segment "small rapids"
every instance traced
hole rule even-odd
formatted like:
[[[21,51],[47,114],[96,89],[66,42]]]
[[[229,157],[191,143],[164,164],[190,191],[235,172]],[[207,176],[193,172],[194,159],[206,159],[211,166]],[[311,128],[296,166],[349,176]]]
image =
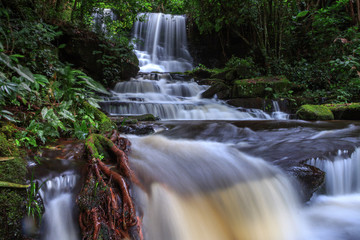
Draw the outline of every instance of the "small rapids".
[[[214,142],[181,140],[172,140],[159,136],[132,138],[133,148],[130,158],[130,162],[134,170],[147,188],[149,198],[144,197],[144,226],[147,239],[177,239],[181,240],[192,239],[230,239],[279,240],[306,239],[306,233],[302,219],[297,213],[298,207],[297,199],[290,182],[279,170],[260,159],[243,154],[229,145]]]
[[[176,80],[169,74],[141,74],[129,81],[117,83],[112,93],[112,97],[104,98],[100,105],[105,111],[114,116],[140,115],[150,113],[158,117],[162,120],[248,120],[271,119],[287,119],[289,115],[281,112],[278,107],[272,116],[259,109],[255,109],[235,108],[215,99],[202,99],[201,94],[210,86],[204,85],[198,85],[195,81]]]
[[[75,240],[79,239],[79,236],[77,218],[73,211],[75,204],[75,197],[73,193],[73,189],[78,181],[79,176],[72,174],[68,174],[64,174],[45,181],[46,181],[44,185],[39,192],[44,203],[45,211],[43,218],[43,234],[41,239],[48,240],[58,239]]]

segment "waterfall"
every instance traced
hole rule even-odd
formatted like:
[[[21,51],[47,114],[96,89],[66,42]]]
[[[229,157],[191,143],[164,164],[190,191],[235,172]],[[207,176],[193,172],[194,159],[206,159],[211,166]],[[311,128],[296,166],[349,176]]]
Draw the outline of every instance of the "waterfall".
[[[42,239],[47,240],[59,239],[74,240],[80,239],[80,235],[76,226],[78,226],[77,219],[74,214],[75,196],[71,193],[78,180],[79,176],[70,173],[70,174],[65,173],[62,175],[54,178],[46,181],[46,182],[39,192],[45,207],[45,212],[43,216],[43,224],[44,222]]]
[[[274,100],[272,101],[273,105],[273,109],[274,111],[272,113],[272,118],[280,120],[280,119],[283,120],[289,119],[289,114],[282,112],[281,112],[278,101]]]
[[[145,239],[168,240],[208,239],[287,240],[306,239],[307,230],[298,213],[298,203],[291,184],[279,170],[260,159],[246,155],[226,144],[204,141],[171,140],[161,136],[150,136],[141,138],[131,137],[132,151],[129,157],[130,163],[134,171],[143,183],[148,193],[141,197],[144,214]],[[136,194],[140,197],[141,193]]]
[[[360,149],[356,149],[350,156],[346,156],[348,155],[347,151],[341,151],[339,150],[337,155],[333,158],[327,159],[328,158],[322,159],[316,158],[309,161],[309,165],[313,165],[326,172],[326,193],[330,195],[341,195],[355,193],[360,193]]]
[[[133,36],[135,40],[135,52],[139,60],[140,70],[142,72],[150,72],[154,71],[161,72],[183,72],[192,69],[192,59],[187,49],[186,25],[185,16],[181,15],[174,15],[158,13],[143,13],[138,15],[138,18],[144,18],[146,21],[136,21],[134,25]]]
[[[200,94],[210,86],[200,85],[193,81],[181,81],[172,79],[171,74],[142,74],[126,82],[118,82],[112,92],[113,96],[109,98],[105,98],[100,104],[105,111],[112,115],[138,115],[150,113],[164,120],[174,119],[179,120],[222,120],[271,119],[270,115],[258,109],[238,109],[229,106],[222,102],[212,99],[201,99]]]

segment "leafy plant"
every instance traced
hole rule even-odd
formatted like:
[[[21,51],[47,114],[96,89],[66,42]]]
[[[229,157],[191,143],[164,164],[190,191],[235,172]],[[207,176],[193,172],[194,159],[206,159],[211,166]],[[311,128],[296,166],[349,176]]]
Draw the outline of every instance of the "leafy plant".
[[[39,191],[41,188],[46,182],[47,181],[42,182],[40,186],[38,187],[37,188],[37,183],[33,178],[33,174],[32,174],[30,182],[30,186],[27,190],[27,194],[26,209],[27,215],[33,217],[33,218],[37,217],[39,218],[39,222],[41,222],[42,214],[43,211],[42,210],[41,206],[37,200],[39,192]]]

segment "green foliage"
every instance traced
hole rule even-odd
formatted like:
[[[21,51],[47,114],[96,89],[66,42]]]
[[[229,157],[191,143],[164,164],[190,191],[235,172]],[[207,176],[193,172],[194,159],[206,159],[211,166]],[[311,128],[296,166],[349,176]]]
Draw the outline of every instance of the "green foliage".
[[[252,58],[251,57],[243,58],[239,58],[235,56],[232,56],[226,64],[226,65],[225,69],[229,70],[233,70],[227,74],[226,78],[230,80],[233,79],[238,79],[254,77],[260,76],[260,73]],[[233,76],[228,76],[231,74]]]
[[[124,40],[121,36],[113,39],[107,44],[100,44],[100,47],[104,50],[100,51],[94,51],[93,54],[95,55],[99,55],[99,60],[96,61],[102,65],[104,78],[102,81],[108,85],[112,85],[110,84],[116,82],[123,80],[120,78],[121,74],[120,73],[124,70],[123,67],[125,63],[131,62],[136,63],[137,61],[136,56],[133,52],[133,45],[130,45],[128,39]]]
[[[39,223],[41,222],[42,214],[44,210],[42,205],[38,202],[39,195],[39,191],[41,188],[46,182],[47,181],[42,182],[42,183],[39,187],[38,184],[33,179],[33,174],[30,181],[30,186],[27,190],[27,194],[26,209],[27,215],[32,218],[35,219],[37,218]]]

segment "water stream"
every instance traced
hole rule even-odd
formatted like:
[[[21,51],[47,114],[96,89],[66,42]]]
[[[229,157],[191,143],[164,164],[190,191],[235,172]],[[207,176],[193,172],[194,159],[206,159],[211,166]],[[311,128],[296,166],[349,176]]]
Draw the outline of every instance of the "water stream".
[[[253,120],[262,119],[288,119],[288,114],[280,112],[279,109],[271,115],[259,109],[255,109],[235,108],[225,104],[224,102],[214,99],[201,99],[201,93],[210,87],[206,85],[198,85],[194,80],[174,79],[171,74],[167,73],[160,74],[156,73],[143,73],[132,79],[130,81],[117,83],[112,92],[112,97],[106,98],[100,103],[103,109],[111,115],[116,116],[138,115],[150,113],[158,117],[163,120],[241,120],[249,119]]]
[[[112,91],[112,97],[104,98],[101,107],[112,116],[125,116],[151,113],[162,119],[155,124],[160,131],[153,135],[143,137],[127,135],[132,143],[132,150],[128,160],[145,189],[135,188],[133,195],[143,215],[143,231],[146,240],[196,240],[200,239],[245,240],[354,240],[360,237],[360,123],[346,121],[312,122],[289,120],[288,115],[280,111],[277,101],[273,103],[275,111],[271,114],[258,109],[235,108],[215,99],[202,99],[200,94],[209,87],[197,84],[194,80],[176,77],[169,73],[142,73],[127,82],[119,82]],[[134,34],[140,41],[136,47],[143,72],[155,70],[161,72],[191,69],[191,59],[186,50],[185,17],[160,14],[147,14],[148,22],[134,24]],[[46,205],[44,239],[80,239],[77,232],[68,225],[76,225],[71,218],[71,187],[76,179],[73,174],[59,174],[50,178],[42,194]],[[315,166],[326,172],[326,185],[305,204],[300,203],[299,188],[294,177],[296,171],[302,171],[302,161]]]

